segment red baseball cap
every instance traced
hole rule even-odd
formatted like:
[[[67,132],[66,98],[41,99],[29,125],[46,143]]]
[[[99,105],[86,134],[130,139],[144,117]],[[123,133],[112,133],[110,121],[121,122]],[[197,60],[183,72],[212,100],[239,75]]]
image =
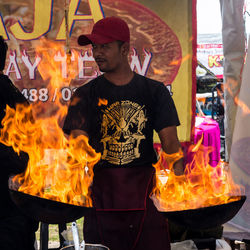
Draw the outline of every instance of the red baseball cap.
[[[102,44],[109,43],[114,41],[118,41],[129,42],[130,40],[130,35],[129,28],[126,22],[120,18],[116,17],[107,17],[100,20],[94,24],[91,34],[84,35],[80,35],[78,38],[78,44],[82,46],[83,46],[87,45],[91,43]]]

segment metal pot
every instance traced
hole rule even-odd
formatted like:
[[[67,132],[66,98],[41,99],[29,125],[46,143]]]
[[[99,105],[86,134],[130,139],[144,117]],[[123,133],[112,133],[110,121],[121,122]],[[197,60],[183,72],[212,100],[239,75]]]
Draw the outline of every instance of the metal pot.
[[[246,196],[239,196],[240,199],[235,201],[224,204],[213,206],[206,207],[195,209],[184,210],[178,211],[160,212],[171,221],[181,226],[187,227],[187,228],[200,230],[214,228],[223,224],[232,219],[238,212],[246,200]]]
[[[71,222],[76,220],[82,217],[88,213],[92,208],[73,205],[55,201],[46,199],[40,197],[34,196],[13,190],[9,189],[11,198],[16,205],[28,216],[36,220],[49,224],[58,224]]]
[[[110,250],[109,248],[100,244],[85,244],[85,250]],[[67,246],[60,249],[62,250],[75,250],[75,249],[74,245],[69,245],[71,246]],[[83,250],[82,248],[81,250]]]

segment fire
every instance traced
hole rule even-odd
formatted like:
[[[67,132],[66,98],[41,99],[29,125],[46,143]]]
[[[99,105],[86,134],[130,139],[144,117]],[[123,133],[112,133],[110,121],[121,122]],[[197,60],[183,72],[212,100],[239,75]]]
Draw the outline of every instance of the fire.
[[[156,170],[156,184],[152,192],[151,196],[158,210],[163,211],[175,211],[193,209],[217,205],[231,202],[239,199],[239,195],[241,194],[241,189],[239,185],[235,184],[229,171],[228,167],[225,163],[221,162],[215,167],[210,166],[208,163],[208,156],[212,149],[206,150],[204,146],[201,143],[203,138],[195,145],[190,146],[188,154],[190,157],[191,161],[185,165],[185,174],[181,176],[176,176],[173,171],[173,164],[183,156],[181,150],[175,154],[169,155],[163,152],[161,152],[159,161],[154,166]]]
[[[108,103],[108,100],[99,98],[98,106],[105,105],[109,104]]]
[[[188,60],[191,56],[192,55],[188,54],[186,56],[178,60],[175,60],[170,63],[170,65],[179,65],[179,64],[184,62]]]
[[[70,81],[75,75],[73,68],[78,60],[72,60],[68,67],[68,75],[66,79],[61,76],[61,69],[53,59],[54,51],[59,51],[63,54],[63,48],[60,44],[42,40],[42,44],[37,47],[37,54],[41,55],[43,59],[39,65],[38,69],[45,83],[49,82],[47,87],[50,93],[53,93],[51,100],[44,102],[37,102],[32,104],[28,107],[23,105],[18,105],[16,110],[6,107],[6,115],[3,120],[3,129],[1,129],[1,134],[0,141],[8,146],[12,146],[16,152],[22,151],[27,152],[29,156],[29,160],[27,168],[25,172],[15,176],[12,180],[18,187],[18,191],[39,197],[76,205],[84,206],[88,207],[92,206],[89,190],[93,177],[93,166],[100,158],[100,154],[98,154],[90,147],[87,137],[82,135],[75,138],[65,136],[61,128],[62,123],[67,111],[67,106],[60,97],[59,90],[64,85],[69,85]],[[71,58],[77,58],[77,53],[73,51]],[[65,61],[69,60],[65,54]]]
[[[153,69],[154,73],[155,74],[159,75],[163,75],[164,73],[164,71],[159,69]]]

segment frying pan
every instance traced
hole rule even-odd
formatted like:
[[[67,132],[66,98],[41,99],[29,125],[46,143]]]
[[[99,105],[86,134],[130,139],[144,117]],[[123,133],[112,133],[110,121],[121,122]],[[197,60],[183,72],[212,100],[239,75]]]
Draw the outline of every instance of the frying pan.
[[[223,204],[195,209],[184,210],[176,211],[168,211],[166,212],[160,211],[163,215],[171,221],[179,225],[186,227],[190,229],[200,230],[214,228],[223,224],[232,219],[238,212],[246,200],[246,196],[239,196],[239,200]]]
[[[20,210],[28,216],[36,220],[49,224],[58,224],[71,222],[76,220],[87,214],[92,208],[73,205],[56,201],[43,198],[31,195],[10,189],[9,190],[11,198]]]

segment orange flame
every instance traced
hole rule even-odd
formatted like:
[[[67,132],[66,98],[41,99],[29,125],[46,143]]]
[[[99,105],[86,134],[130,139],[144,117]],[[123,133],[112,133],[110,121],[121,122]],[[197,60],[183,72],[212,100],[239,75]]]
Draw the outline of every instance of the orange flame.
[[[3,120],[3,129],[1,129],[1,134],[0,141],[5,144],[13,147],[16,152],[22,151],[27,152],[29,156],[29,160],[27,168],[25,172],[14,177],[12,181],[19,186],[18,191],[43,198],[54,200],[75,205],[79,205],[88,207],[92,206],[92,201],[90,197],[89,188],[93,178],[93,167],[100,158],[100,154],[98,154],[92,149],[88,143],[88,138],[82,135],[75,138],[65,136],[60,126],[60,124],[64,118],[67,111],[67,106],[61,101],[59,93],[55,96],[56,90],[60,89],[62,84],[69,84],[71,79],[75,76],[74,66],[74,60],[68,66],[68,75],[66,79],[62,78],[61,69],[53,59],[55,51],[59,51],[63,54],[63,48],[60,44],[42,40],[41,44],[37,49],[37,53],[42,55],[43,59],[39,65],[38,69],[45,82],[49,81],[48,87],[49,91],[54,93],[53,100],[44,103],[38,102],[29,106],[17,105],[16,110],[6,107],[6,115]],[[75,51],[72,56],[77,56]]]
[[[163,75],[164,73],[164,71],[160,69],[153,69],[154,73],[155,74],[159,75]]]
[[[108,100],[99,98],[98,106],[105,105],[109,104],[108,103]]]
[[[173,169],[173,164],[182,157],[181,151],[175,154],[169,155],[163,152],[161,152],[159,161],[154,166],[156,170],[156,184],[152,192],[151,197],[159,211],[173,211],[193,209],[227,203],[240,199],[238,197],[241,193],[241,187],[234,183],[228,167],[225,163],[221,162],[215,167],[208,165],[209,153],[214,149],[210,148],[207,151],[201,143],[203,138],[201,138],[199,142],[195,145],[190,146],[188,154],[192,156],[190,163],[187,163],[185,167],[185,174],[181,176],[175,176]]]
[[[191,56],[192,55],[188,54],[186,56],[178,60],[175,60],[170,63],[170,65],[178,65],[183,63],[188,60]]]

